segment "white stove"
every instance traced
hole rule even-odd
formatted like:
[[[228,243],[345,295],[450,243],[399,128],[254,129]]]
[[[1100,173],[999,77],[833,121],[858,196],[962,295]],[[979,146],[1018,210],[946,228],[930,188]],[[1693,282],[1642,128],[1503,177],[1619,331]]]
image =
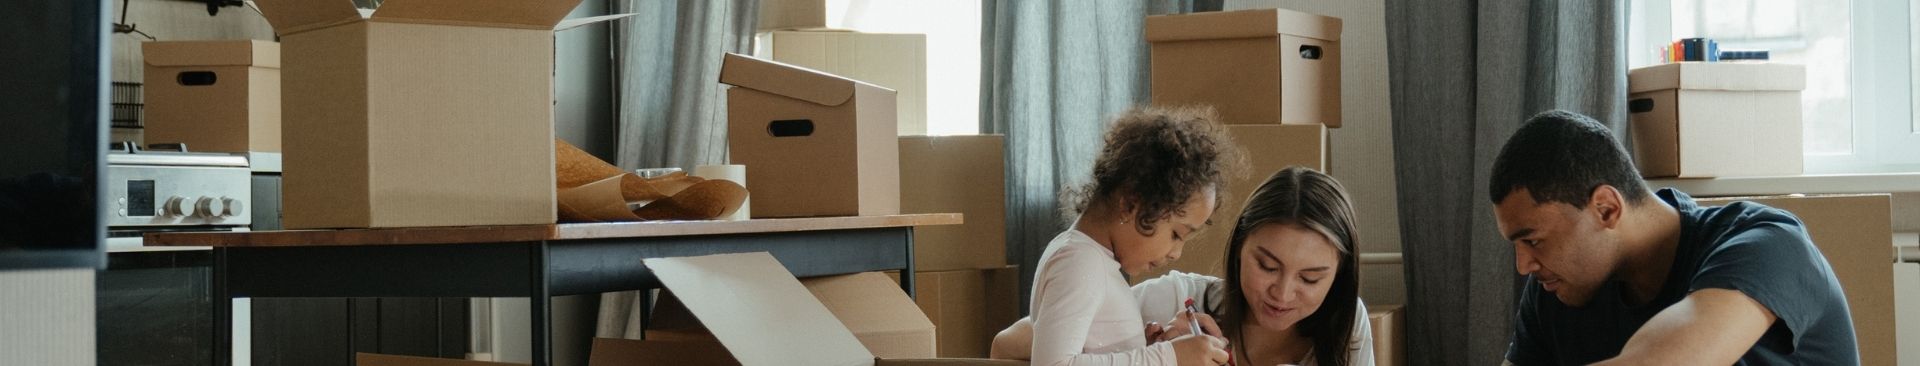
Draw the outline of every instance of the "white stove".
[[[142,150],[132,144],[114,144],[107,155],[108,169],[105,185],[107,196],[101,201],[109,232],[108,251],[121,251],[152,249],[141,246],[139,236],[144,233],[158,231],[227,231],[246,230],[253,220],[248,211],[252,199],[251,174],[248,155],[240,154]]]

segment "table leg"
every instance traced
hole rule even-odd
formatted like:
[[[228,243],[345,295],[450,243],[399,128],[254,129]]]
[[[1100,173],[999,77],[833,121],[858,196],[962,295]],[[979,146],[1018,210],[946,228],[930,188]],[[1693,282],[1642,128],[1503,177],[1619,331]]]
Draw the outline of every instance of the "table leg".
[[[912,227],[905,228],[905,238],[904,243],[905,249],[905,267],[900,274],[900,284],[904,292],[911,298],[917,298],[915,286],[916,270],[914,262],[914,231]]]
[[[529,329],[530,333],[532,360],[531,366],[552,366],[551,327],[552,300],[548,278],[549,263],[547,242],[530,243],[531,256],[530,277],[531,290],[529,299],[531,324]]]
[[[210,278],[211,300],[213,308],[212,321],[212,364],[216,366],[228,366],[236,363],[232,358],[233,341],[232,336],[232,298],[228,285],[228,249],[215,246],[212,250],[212,269]]]

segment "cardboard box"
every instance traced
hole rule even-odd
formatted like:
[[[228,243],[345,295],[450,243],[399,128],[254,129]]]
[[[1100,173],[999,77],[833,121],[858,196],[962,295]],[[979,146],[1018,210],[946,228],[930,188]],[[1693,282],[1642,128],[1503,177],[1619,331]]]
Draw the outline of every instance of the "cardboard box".
[[[361,353],[355,353],[355,366],[525,366],[525,363],[510,363],[424,357]]]
[[[1920,364],[1920,264],[1912,263],[1896,263],[1894,266],[1895,302],[1897,310],[1896,319],[1896,336],[1899,341],[1897,348],[1899,365],[1913,365]]]
[[[757,29],[763,31],[803,29],[848,29],[846,18],[849,4],[847,0],[761,0],[759,6]]]
[[[1332,128],[1341,127],[1340,56],[1339,39],[1342,27],[1341,19],[1282,9],[1255,10],[1152,16],[1146,19],[1145,32],[1150,52],[1152,104],[1169,106],[1203,104],[1214,106],[1226,124],[1323,124]]]
[[[1406,320],[1402,305],[1370,305],[1368,316],[1374,341],[1373,348],[1375,360],[1374,364],[1378,366],[1402,366],[1407,365],[1404,348]]]
[[[1262,182],[1288,166],[1301,166],[1325,172],[1329,169],[1327,127],[1322,125],[1226,125],[1227,134],[1246,152],[1247,170],[1245,175],[1231,177],[1227,189],[1221,199],[1221,205],[1211,218],[1212,224],[1187,241],[1180,258],[1172,263],[1133,278],[1139,280],[1154,278],[1173,270],[1224,277],[1224,262],[1229,239],[1245,203]]]
[[[281,109],[280,44],[271,41],[250,40],[190,41],[141,42],[144,65],[143,103],[145,141],[152,143],[185,143],[191,151],[218,152],[281,152]]]
[[[959,225],[914,228],[915,269],[920,272],[971,269],[992,269],[1006,266],[1006,191],[1003,135],[974,135],[970,136],[903,136],[899,138],[901,190],[901,211],[905,213],[962,213],[965,222]]]
[[[1897,341],[1892,266],[1893,260],[1890,197],[1884,194],[1870,195],[1831,195],[1710,198],[1697,200],[1704,206],[1717,206],[1740,200],[1751,201],[1791,212],[1804,223],[1811,238],[1827,260],[1843,288],[1854,325],[1862,365],[1895,365]]]
[[[877,358],[847,325],[854,324],[890,324],[869,329],[904,327],[931,330],[931,325],[893,283],[872,273],[836,277],[816,283],[812,291],[789,273],[771,255],[763,252],[692,257],[645,259],[645,263],[669,291],[673,291],[688,311],[712,334],[723,353],[697,352],[693,347],[643,347],[648,343],[661,341],[596,340],[589,365],[602,366],[642,364],[669,357],[685,364],[809,365],[987,365],[1024,364],[990,360],[914,359]]]
[[[899,135],[924,135],[928,132],[927,95],[928,76],[926,54],[926,34],[871,33],[831,30],[808,31],[778,31],[770,33],[771,58],[776,61],[862,81],[895,90],[897,94],[897,122]]]
[[[556,222],[553,128],[553,31],[625,15],[561,21],[580,0],[500,1],[389,0],[366,16],[349,0],[258,1],[259,9],[281,37],[283,56],[284,157],[283,224],[290,229],[539,224]]]
[[[728,90],[729,145],[732,164],[747,165],[748,190],[753,193],[753,217],[864,216],[899,214],[900,206],[899,146],[895,121],[895,92],[883,87],[791,65],[728,53],[723,60],[720,83],[735,86]]]
[[[1020,295],[1018,266],[1005,266],[999,269],[928,272],[915,272],[915,302],[932,322],[938,334],[938,356],[945,358],[983,358],[989,356],[992,339],[996,334],[1021,318],[1019,304]],[[888,276],[896,283],[900,280],[896,272],[889,272]]]
[[[1759,63],[1706,63],[1686,62],[1639,68],[1629,71],[1629,106],[1634,160],[1643,176],[1648,178],[1677,177],[1686,178],[1800,175],[1803,170],[1803,134],[1800,94],[1806,83],[1804,67],[1798,65]]]

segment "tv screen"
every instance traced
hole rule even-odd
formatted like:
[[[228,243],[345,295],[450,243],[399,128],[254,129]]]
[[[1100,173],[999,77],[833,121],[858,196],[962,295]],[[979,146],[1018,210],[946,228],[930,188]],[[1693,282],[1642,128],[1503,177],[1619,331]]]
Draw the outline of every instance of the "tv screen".
[[[34,0],[8,3],[6,11],[0,11],[0,135],[0,270],[72,267],[99,267],[103,260],[101,250],[105,232],[100,205],[107,131],[106,98],[108,73],[105,47],[107,34],[106,8],[103,0]]]

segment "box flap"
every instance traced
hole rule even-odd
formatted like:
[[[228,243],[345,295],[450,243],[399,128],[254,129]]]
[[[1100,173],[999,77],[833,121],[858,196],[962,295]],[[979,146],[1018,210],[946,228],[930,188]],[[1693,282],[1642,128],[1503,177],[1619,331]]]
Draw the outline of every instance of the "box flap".
[[[602,22],[606,22],[636,15],[635,13],[627,13],[623,14],[617,14],[564,20],[554,27],[555,32],[562,31]]]
[[[934,357],[936,353],[934,342],[934,325],[911,298],[891,279],[878,271],[853,274],[810,278],[800,281],[806,288],[841,321],[843,325],[860,339],[871,353],[884,358]],[[916,335],[925,337],[917,340]]]
[[[1146,20],[1145,32],[1147,41],[1151,42],[1270,37],[1280,34],[1285,34],[1338,42],[1342,29],[1342,19],[1283,9],[1260,9],[1253,10],[1150,16]]]
[[[693,257],[644,259],[644,263],[726,347],[735,358],[747,365],[799,364],[806,365],[871,365],[874,357],[837,318],[770,255],[764,252]]]
[[[270,68],[278,68],[280,63],[279,43],[257,40],[221,40],[219,41],[181,41],[145,42],[141,43],[144,62],[148,65],[157,66],[250,66]]]
[[[279,35],[284,36],[364,19],[351,0],[254,0],[260,11]]]
[[[724,57],[720,78],[721,83],[788,97],[826,106],[836,106],[846,103],[853,97],[856,85],[864,85],[892,92],[894,90],[806,68],[738,54],[728,53]]]
[[[1752,91],[1796,91],[1804,89],[1806,82],[1804,66],[1792,64],[1734,62],[1681,62],[1637,68],[1629,71],[1629,93],[1673,89]]]
[[[386,21],[438,24],[550,30],[578,5],[581,0],[385,0],[373,14],[372,19]]]
[[[812,294],[851,330],[857,333],[865,331],[913,331],[933,328],[933,324],[895,282],[880,272],[867,272],[854,274],[811,278],[800,281]]]

